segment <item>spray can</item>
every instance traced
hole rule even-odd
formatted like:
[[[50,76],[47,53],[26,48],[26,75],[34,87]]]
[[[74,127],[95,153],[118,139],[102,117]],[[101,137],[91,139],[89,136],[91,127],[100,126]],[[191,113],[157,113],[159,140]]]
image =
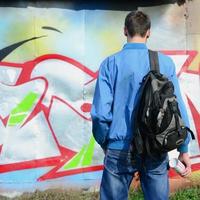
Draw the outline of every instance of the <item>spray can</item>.
[[[172,158],[171,160],[170,158],[169,165],[170,167],[175,169],[177,172],[177,173],[182,174],[185,170],[185,166],[181,161],[176,158]]]

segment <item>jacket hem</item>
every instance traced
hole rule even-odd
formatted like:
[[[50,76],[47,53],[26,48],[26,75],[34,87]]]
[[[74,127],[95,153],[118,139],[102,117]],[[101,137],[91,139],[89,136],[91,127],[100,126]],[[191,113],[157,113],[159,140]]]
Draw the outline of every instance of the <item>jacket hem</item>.
[[[131,142],[130,141],[126,141],[122,140],[124,141],[109,141],[107,147],[109,149],[126,150],[130,150]]]

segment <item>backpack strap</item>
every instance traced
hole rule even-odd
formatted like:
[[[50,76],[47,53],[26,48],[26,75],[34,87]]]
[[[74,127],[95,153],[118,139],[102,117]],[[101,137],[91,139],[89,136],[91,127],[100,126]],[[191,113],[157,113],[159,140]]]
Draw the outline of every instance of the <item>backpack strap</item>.
[[[160,72],[159,63],[158,56],[158,52],[154,51],[153,51],[149,49],[148,51],[149,53],[150,69],[152,71],[156,71]]]
[[[191,135],[191,137],[194,141],[195,139],[195,137],[193,132],[190,128],[186,127],[185,128]]]

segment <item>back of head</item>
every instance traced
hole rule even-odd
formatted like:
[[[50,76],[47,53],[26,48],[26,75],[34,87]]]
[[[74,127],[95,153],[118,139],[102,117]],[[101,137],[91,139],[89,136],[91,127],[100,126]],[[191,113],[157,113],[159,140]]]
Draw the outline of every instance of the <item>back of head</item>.
[[[140,11],[132,11],[126,16],[125,21],[125,28],[127,31],[129,36],[132,37],[136,36],[136,35],[141,37],[145,37],[145,36],[147,32],[150,28],[151,26],[151,22],[149,16],[144,13]]]

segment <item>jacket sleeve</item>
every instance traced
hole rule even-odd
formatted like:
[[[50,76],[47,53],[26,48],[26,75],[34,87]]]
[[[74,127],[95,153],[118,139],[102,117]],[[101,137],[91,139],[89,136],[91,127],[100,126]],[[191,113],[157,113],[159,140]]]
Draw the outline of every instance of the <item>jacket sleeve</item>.
[[[92,122],[92,127],[93,135],[98,144],[104,149],[106,148],[106,143],[107,143],[106,139],[109,132],[111,121],[112,123],[112,113],[113,93],[113,86],[111,76],[112,72],[109,69],[109,61],[107,58],[101,65],[99,71],[98,78],[96,84],[91,112]]]
[[[179,84],[178,79],[176,75],[175,65],[174,64],[172,60],[171,59],[173,69],[173,73],[171,77],[171,81],[172,81],[174,85],[175,93],[176,96],[178,101],[179,107],[181,114],[182,118],[184,122],[187,127],[190,127],[189,121],[186,108],[182,98]],[[190,133],[188,133],[188,135],[185,141],[177,150],[182,153],[184,153],[188,152],[188,145],[190,141],[191,137]]]

